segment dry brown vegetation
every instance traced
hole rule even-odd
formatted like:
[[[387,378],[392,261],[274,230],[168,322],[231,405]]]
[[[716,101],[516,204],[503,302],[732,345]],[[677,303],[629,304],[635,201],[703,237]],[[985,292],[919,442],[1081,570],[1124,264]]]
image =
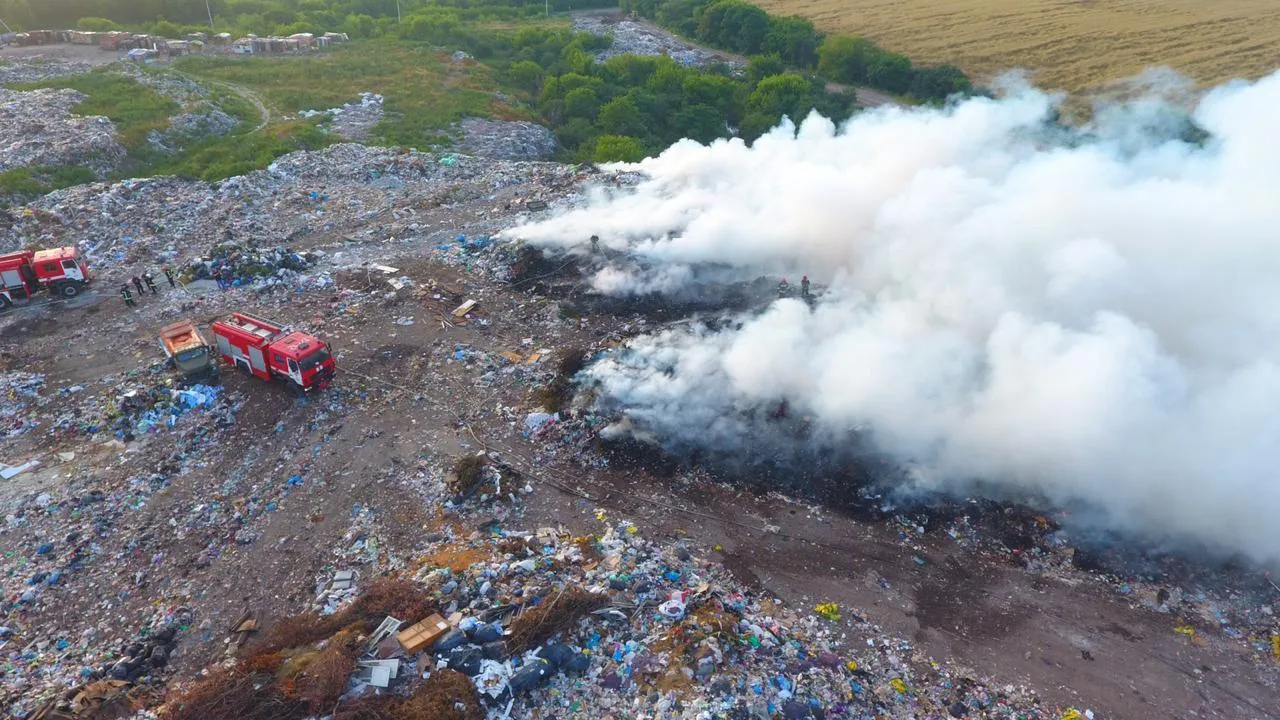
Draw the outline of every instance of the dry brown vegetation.
[[[507,647],[510,652],[517,653],[539,645],[557,633],[570,629],[583,616],[604,606],[608,601],[607,596],[572,590],[552,597],[541,604],[524,612],[511,623]]]
[[[1201,0],[1114,0],[1110,2],[1045,0],[765,0],[757,3],[772,13],[808,16],[821,30],[869,37],[888,50],[908,54],[916,64],[955,63],[980,83],[1014,66],[1034,71],[1034,80],[1044,88],[1075,90],[1098,88],[1156,65],[1168,65],[1204,84],[1215,84],[1238,77],[1258,77],[1276,69],[1275,46],[1280,40],[1280,4],[1267,0],[1233,0],[1229,2],[1205,2]]]
[[[196,683],[174,690],[166,700],[166,720],[298,720],[306,716],[332,712],[356,668],[356,661],[368,634],[388,615],[412,623],[438,610],[418,586],[405,580],[381,579],[371,582],[367,590],[343,610],[328,618],[312,613],[282,618],[270,631],[245,647],[238,666],[217,670]],[[460,676],[466,687],[459,686],[455,677],[434,678],[407,698],[361,700],[337,716],[351,720],[422,720],[430,718],[465,720],[483,717],[475,689],[465,676]]]

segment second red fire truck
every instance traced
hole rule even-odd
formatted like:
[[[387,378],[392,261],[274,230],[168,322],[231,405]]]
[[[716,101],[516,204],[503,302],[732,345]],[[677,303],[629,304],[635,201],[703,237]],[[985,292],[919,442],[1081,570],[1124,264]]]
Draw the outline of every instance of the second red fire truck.
[[[211,325],[218,352],[226,363],[263,380],[281,379],[295,391],[306,392],[327,387],[335,372],[335,362],[329,346],[315,337],[248,313],[238,312],[226,320],[216,321]]]
[[[24,250],[0,255],[0,308],[17,303],[27,302],[43,289],[53,297],[72,298],[80,294],[93,280],[93,276],[77,248],[73,246],[38,251]]]

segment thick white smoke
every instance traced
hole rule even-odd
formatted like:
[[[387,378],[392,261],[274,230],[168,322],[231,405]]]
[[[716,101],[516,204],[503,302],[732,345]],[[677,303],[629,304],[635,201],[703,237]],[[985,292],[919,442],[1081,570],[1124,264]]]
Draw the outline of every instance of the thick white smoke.
[[[786,125],[748,148],[740,142],[682,143],[637,166],[646,177],[631,190],[598,196],[577,210],[511,233],[545,247],[589,254],[589,237],[632,263],[600,272],[596,289],[609,292],[671,291],[696,280],[698,267],[731,268],[738,277],[805,273],[827,289],[815,307],[785,299],[730,331],[677,331],[636,339],[630,351],[590,369],[606,395],[622,403],[639,426],[689,441],[731,442],[742,410],[785,401],[834,437],[868,427],[880,448],[921,467],[928,482],[952,488],[976,478],[1042,494],[1058,502],[1086,501],[1141,530],[1189,538],[1265,561],[1280,560],[1280,240],[1280,79],[1279,75],[1215,89],[1200,100],[1191,117],[1211,137],[1200,146],[1159,135],[1174,115],[1150,99],[1100,113],[1088,133],[1053,133],[1043,123],[1055,99],[1024,88],[998,100],[974,99],[945,110],[881,110],[860,114],[842,128],[812,116],[798,130]]]

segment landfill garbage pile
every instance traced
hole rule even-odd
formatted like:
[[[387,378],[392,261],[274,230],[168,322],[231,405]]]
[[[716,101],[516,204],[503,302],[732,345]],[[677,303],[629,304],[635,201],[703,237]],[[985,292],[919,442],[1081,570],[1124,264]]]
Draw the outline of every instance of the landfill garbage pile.
[[[544,126],[529,122],[496,121],[477,118],[465,118],[458,124],[463,137],[457,148],[462,152],[479,156],[512,160],[538,160],[554,154],[559,145],[553,132]]]
[[[1026,687],[994,684],[966,668],[937,664],[903,639],[890,637],[852,610],[821,602],[811,613],[792,609],[741,585],[720,565],[705,561],[686,546],[647,541],[630,521],[613,522],[600,510],[601,533],[577,538],[550,527],[531,532],[496,527],[465,537],[452,529],[432,537],[418,554],[426,559],[394,581],[379,580],[358,594],[359,574],[343,570],[321,580],[321,595],[341,598],[330,615],[305,615],[281,621],[267,634],[247,641],[238,661],[220,671],[232,679],[267,671],[286,682],[257,684],[295,703],[277,718],[303,718],[321,704],[336,718],[415,718],[413,706],[440,692],[438,677],[470,678],[452,698],[471,707],[467,718],[621,717],[662,719],[687,718],[846,718],[862,720],[923,717],[1057,719],[1078,711],[1047,707]],[[165,709],[180,718],[224,719],[203,700],[213,689],[206,680],[171,690]],[[217,694],[223,706],[231,705],[224,680]]]
[[[177,102],[184,107],[190,107],[211,97],[209,87],[184,77],[168,73],[146,72],[140,64],[125,62],[115,67],[118,72]]]
[[[718,63],[723,63],[736,68],[744,67],[743,61],[726,55],[694,47],[663,31],[629,19],[614,19],[602,16],[582,15],[574,17],[572,26],[575,31],[610,37],[613,44],[596,54],[596,62],[603,62],[612,57],[625,54],[656,56],[669,56],[679,64],[691,67],[702,67]]]
[[[370,92],[362,92],[358,102],[344,104],[342,107],[325,110],[304,110],[298,114],[305,118],[328,117],[327,127],[332,132],[354,142],[361,142],[368,139],[373,128],[381,122],[384,112],[384,99],[382,95]]]
[[[172,154],[180,150],[183,143],[226,135],[236,129],[240,124],[238,120],[217,108],[206,107],[194,112],[185,112],[171,119],[169,129],[162,131],[153,129],[148,135],[148,143],[161,152]]]
[[[0,172],[20,167],[53,167],[76,166],[90,168],[97,176],[103,176],[125,158],[126,151],[115,139],[116,127],[106,116],[73,116],[73,108],[87,98],[83,93],[68,89],[43,89],[25,92],[0,89]]]
[[[29,687],[17,683],[4,688],[5,693],[14,695],[12,704],[0,696],[0,707],[8,707],[13,717],[24,717],[22,710],[31,705],[31,710],[25,717],[49,718],[72,717],[119,717],[131,715],[136,707],[154,703],[161,694],[170,656],[174,649],[180,628],[189,622],[189,615],[182,611],[152,620],[157,624],[148,627],[136,637],[128,639],[121,637],[102,643],[93,657],[83,652],[90,644],[99,643],[99,630],[95,628],[81,636],[78,646],[66,638],[34,641],[9,655],[9,662],[36,665],[51,655],[68,660],[81,658],[77,683],[60,696],[37,703],[30,703],[18,695]],[[9,628],[0,628],[0,640],[17,639],[3,634]]]
[[[286,245],[317,232],[347,237],[352,243],[428,237],[453,238],[458,224],[436,225],[419,221],[420,208],[449,210],[472,203],[484,214],[466,222],[481,222],[491,235],[508,226],[511,216],[578,192],[587,175],[581,168],[559,164],[507,161],[452,154],[436,154],[340,143],[322,151],[293,153],[277,159],[269,168],[213,184],[167,177],[132,179],[112,184],[81,185],[53,192],[11,212],[15,221],[8,228],[0,227],[0,248],[15,248],[25,244],[80,244],[101,271],[142,259],[182,265],[215,243],[252,243],[265,246]]]
[[[31,417],[31,411],[43,406],[44,402],[40,394],[46,379],[44,374],[19,371],[0,373],[0,397],[3,401],[0,405],[0,435],[7,437],[14,437],[30,430],[35,424]]]
[[[263,288],[278,287],[303,287],[322,288],[332,286],[332,280],[326,272],[313,275],[306,274],[321,255],[315,252],[299,253],[287,248],[251,248],[234,244],[222,244],[213,248],[208,256],[197,259],[188,264],[180,273],[185,281],[213,279],[223,285],[235,287],[251,285]]]
[[[95,66],[87,62],[55,57],[28,57],[20,60],[0,59],[0,86],[13,84],[34,83],[57,78],[84,74],[93,70]]]
[[[95,399],[90,402],[99,417],[113,417],[120,428],[115,439],[101,440],[111,429],[106,422],[98,422],[92,445],[49,455],[45,473],[57,473],[57,482],[6,496],[1,507],[0,543],[6,550],[0,562],[0,615],[5,626],[0,632],[0,705],[18,718],[59,697],[74,702],[75,688],[100,680],[127,683],[113,688],[122,692],[159,681],[173,648],[175,633],[189,629],[192,613],[184,589],[165,582],[150,588],[156,562],[168,552],[162,534],[145,511],[154,498],[172,489],[173,480],[203,462],[203,454],[233,422],[243,398],[229,398],[217,388],[194,386],[181,392],[158,388],[122,391],[119,403]],[[184,523],[168,532],[195,534],[203,546],[196,564],[213,562],[228,546],[257,537],[247,525],[267,513],[268,499],[251,503],[214,502],[185,509]],[[135,451],[126,442],[137,431],[171,434],[172,444],[156,446],[150,472],[100,472],[101,464]],[[95,613],[85,616],[84,596],[89,588]]]
[[[222,391],[222,387],[194,384],[182,389],[172,389],[164,385],[154,386],[144,389],[132,389],[118,396],[108,414],[112,429],[120,439],[129,442],[140,436],[176,426],[183,415],[194,410],[206,410],[214,408]]]

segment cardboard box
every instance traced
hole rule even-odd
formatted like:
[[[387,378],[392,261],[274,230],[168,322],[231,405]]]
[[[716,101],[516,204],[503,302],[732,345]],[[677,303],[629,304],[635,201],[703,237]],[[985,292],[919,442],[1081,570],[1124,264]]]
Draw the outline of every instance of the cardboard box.
[[[450,630],[449,624],[439,614],[435,614],[400,632],[397,637],[400,643],[408,653],[415,653],[430,647],[442,636]]]

